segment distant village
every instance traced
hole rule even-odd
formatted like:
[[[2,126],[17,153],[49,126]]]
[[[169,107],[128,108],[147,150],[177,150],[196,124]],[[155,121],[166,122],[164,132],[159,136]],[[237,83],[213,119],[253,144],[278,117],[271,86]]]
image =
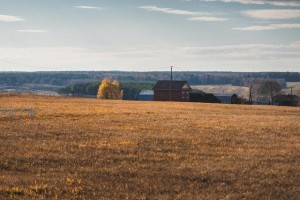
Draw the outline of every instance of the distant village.
[[[201,102],[206,103],[241,104],[266,105],[291,106],[299,106],[300,98],[300,73],[224,73],[218,72],[214,73],[190,72],[177,72],[175,78],[167,72],[128,73],[130,72],[97,72],[93,73],[85,72],[69,72],[52,73],[10,73],[0,74],[0,93],[30,93],[43,95],[91,98],[96,98],[101,80],[106,77],[111,80],[119,80],[118,86],[122,91],[122,95],[117,95],[124,100],[153,101]]]
[[[201,90],[195,89],[186,81],[162,80],[157,81],[152,90],[144,90],[139,94],[138,99],[140,101],[167,101],[190,102],[217,103],[230,104],[244,104],[267,105],[292,106],[299,106],[300,99],[299,96],[290,94],[281,94],[280,90],[274,91],[270,87],[270,93],[274,92],[270,97],[266,96],[258,97],[253,99],[251,96],[247,98],[239,95],[235,93],[207,93]]]

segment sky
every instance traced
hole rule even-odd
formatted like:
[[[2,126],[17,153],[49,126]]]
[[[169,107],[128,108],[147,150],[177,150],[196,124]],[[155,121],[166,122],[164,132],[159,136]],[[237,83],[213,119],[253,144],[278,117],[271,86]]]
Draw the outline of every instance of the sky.
[[[0,71],[108,71],[112,70],[133,71],[168,71],[172,65],[176,71],[245,71],[249,72],[262,71],[285,71],[300,72],[300,0],[135,0],[0,0]]]

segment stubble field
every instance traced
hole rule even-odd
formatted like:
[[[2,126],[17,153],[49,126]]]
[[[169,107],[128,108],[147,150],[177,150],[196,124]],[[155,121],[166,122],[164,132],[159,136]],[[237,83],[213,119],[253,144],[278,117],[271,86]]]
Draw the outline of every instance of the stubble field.
[[[110,101],[49,97],[25,96],[1,96],[0,101],[0,170],[0,199],[199,199],[300,199],[300,108],[264,106],[247,106],[189,103]],[[21,117],[21,108],[29,109],[33,108],[35,112],[34,116],[24,112]],[[4,107],[8,112],[3,112]]]

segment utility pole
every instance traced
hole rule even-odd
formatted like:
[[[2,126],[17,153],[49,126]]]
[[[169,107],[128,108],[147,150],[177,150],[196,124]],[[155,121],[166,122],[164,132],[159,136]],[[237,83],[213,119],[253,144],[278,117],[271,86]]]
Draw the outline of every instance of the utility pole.
[[[272,82],[270,87],[271,91],[271,105],[274,105],[274,100],[273,91],[273,87]]]
[[[173,75],[173,71],[172,73],[173,66],[171,66],[171,71],[170,84],[170,93],[169,100],[172,101],[172,87]]]
[[[249,89],[249,101],[248,99],[249,104],[252,104],[252,94],[253,88],[253,84],[252,81]]]
[[[289,86],[291,87],[286,87],[291,89],[290,93],[291,99],[291,106],[293,106],[293,90],[294,86]]]
[[[291,106],[293,106],[293,86],[289,87],[291,88]]]

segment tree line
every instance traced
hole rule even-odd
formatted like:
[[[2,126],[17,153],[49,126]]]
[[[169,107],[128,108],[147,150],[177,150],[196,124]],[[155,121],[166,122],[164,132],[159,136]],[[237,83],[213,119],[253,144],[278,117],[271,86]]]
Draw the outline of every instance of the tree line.
[[[58,92],[60,94],[74,96],[82,97],[85,96],[91,96],[96,97],[100,88],[100,82],[93,82],[89,83],[81,83],[59,89]],[[115,81],[115,85],[118,85],[118,87],[122,92],[122,99],[127,100],[137,100],[139,93],[144,89],[152,89],[153,86],[155,82],[124,82],[116,83]],[[107,79],[104,83],[104,84],[109,86],[110,84],[106,81],[110,81]],[[108,88],[110,87],[105,86]]]
[[[170,79],[170,72],[124,72],[120,71],[104,72],[99,71],[97,72],[92,72],[86,71],[88,72],[4,72],[0,73],[0,85],[11,85],[34,84],[42,84],[58,86],[64,86],[73,85],[77,83],[90,82],[96,82],[107,77],[112,80],[118,80],[121,82],[154,82],[158,80],[166,80]],[[174,71],[174,80],[186,80],[192,85],[226,84],[231,84],[235,86],[249,86],[249,82],[250,82],[256,79],[282,79],[288,82],[300,82],[300,72],[254,72],[256,73],[248,72],[178,72]]]

